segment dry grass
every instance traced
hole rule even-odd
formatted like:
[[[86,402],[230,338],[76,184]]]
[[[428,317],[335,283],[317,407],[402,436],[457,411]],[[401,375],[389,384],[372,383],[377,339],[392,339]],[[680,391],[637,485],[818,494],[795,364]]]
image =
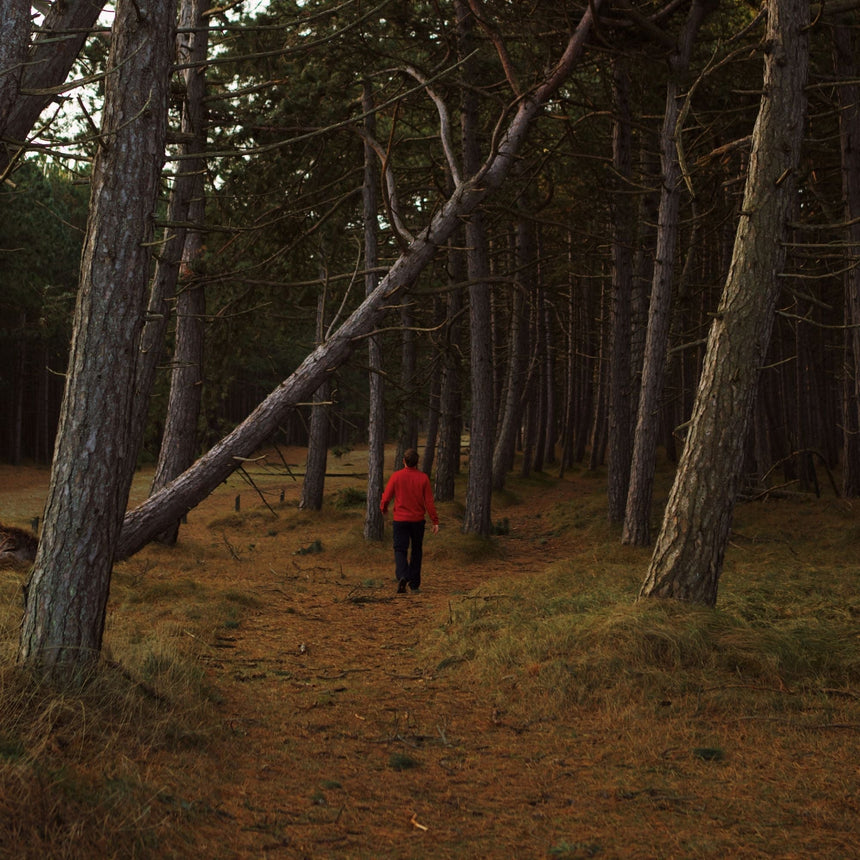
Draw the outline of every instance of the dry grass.
[[[622,546],[606,521],[601,477],[583,472],[559,481],[543,476],[517,481],[493,503],[500,534],[485,542],[459,533],[460,501],[442,505],[443,540],[428,539],[424,595],[394,598],[389,547],[363,541],[363,503],[353,481],[336,481],[322,515],[295,509],[296,486],[270,511],[258,503],[231,509],[238,485],[226,486],[195,512],[178,548],[151,547],[116,569],[109,610],[105,666],[77,692],[43,688],[12,668],[24,570],[0,569],[0,857],[568,857],[849,857],[860,852],[856,751],[860,722],[860,599],[855,562],[860,513],[837,498],[772,501],[739,507],[717,609],[635,600],[649,552]],[[258,484],[278,497],[280,479],[259,475]],[[361,455],[351,452],[340,468],[355,473]]]

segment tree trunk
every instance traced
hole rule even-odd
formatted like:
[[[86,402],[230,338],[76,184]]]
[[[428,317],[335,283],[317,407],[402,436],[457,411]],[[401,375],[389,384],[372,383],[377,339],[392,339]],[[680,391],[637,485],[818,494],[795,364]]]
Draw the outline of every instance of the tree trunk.
[[[88,0],[66,0],[52,4],[42,24],[41,31],[29,51],[28,61],[22,69],[14,99],[0,113],[0,138],[4,138],[4,145],[0,145],[0,178],[23,151],[25,140],[45,108],[57,96],[50,90],[65,81],[104,5]],[[19,7],[7,4],[14,4],[14,0],[2,0],[1,19],[4,23],[13,15],[18,22]],[[15,51],[14,38],[20,38],[20,29],[16,29],[16,36],[6,35],[5,26],[3,41],[7,42],[10,50]],[[29,29],[30,4],[26,8]],[[3,70],[12,66],[0,65]]]
[[[462,427],[462,369],[459,316],[462,309],[462,285],[467,279],[465,255],[461,249],[463,241],[459,241],[448,247],[449,290],[446,301],[446,320],[443,343],[443,362],[440,397],[440,419],[439,446],[435,476],[434,494],[437,501],[448,501],[454,498],[456,477],[460,470],[460,462]]]
[[[851,368],[850,384],[854,390],[845,390],[844,444],[844,457],[843,490],[848,497],[856,497],[860,492],[860,441],[858,436],[860,400],[860,267],[857,263],[860,258],[860,88],[855,46],[852,41],[851,16],[839,21],[834,27],[833,33],[835,74],[838,82],[840,145],[844,213],[850,245],[846,252],[847,257],[845,270],[846,318],[849,324],[846,336],[846,366]]]
[[[528,288],[523,279],[534,263],[533,224],[525,218],[520,218],[517,225],[517,248],[515,269],[518,273],[511,297],[510,327],[507,351],[508,355],[507,372],[501,421],[494,448],[492,472],[492,485],[496,491],[504,488],[507,474],[513,468],[517,437],[522,419],[526,388],[525,382],[528,369],[529,315]]]
[[[550,417],[549,412],[550,397],[549,391],[553,381],[548,376],[548,361],[549,345],[547,341],[544,317],[546,309],[544,290],[538,275],[536,285],[533,291],[534,295],[532,312],[533,318],[533,335],[535,346],[536,395],[535,400],[536,405],[533,448],[530,467],[537,472],[543,472],[546,457],[547,425]]]
[[[296,405],[310,397],[324,379],[349,357],[357,342],[372,331],[386,311],[416,279],[435,254],[472,211],[501,185],[511,168],[531,124],[547,100],[562,83],[578,60],[602,3],[594,0],[583,15],[561,58],[544,83],[519,100],[516,113],[488,159],[476,175],[459,183],[450,197],[438,208],[428,224],[397,259],[371,295],[285,380],[238,426],[171,484],[126,515],[117,551],[117,558],[127,558],[144,546],[173,519],[182,515],[201,501],[237,467],[237,457],[249,457],[277,428]]]
[[[555,340],[553,336],[552,313],[552,307],[551,302],[547,300],[543,286],[541,286],[542,295],[541,308],[541,323],[544,343],[546,344],[544,360],[545,395],[544,434],[543,442],[544,458],[544,465],[551,466],[556,464],[556,444],[559,438],[557,415],[556,376],[556,357]],[[538,240],[538,259],[542,258],[542,252],[539,235]],[[541,267],[539,262],[537,266],[539,281],[542,285]]]
[[[156,492],[168,484],[192,464],[199,452],[198,424],[202,399],[204,376],[203,372],[205,295],[203,285],[192,280],[179,293],[177,306],[176,343],[167,412],[162,442],[151,491]],[[177,519],[158,537],[159,541],[167,545],[174,545],[177,541],[181,520]]]
[[[660,141],[661,155],[662,189],[658,220],[657,250],[652,285],[642,378],[622,539],[623,543],[644,546],[651,542],[650,523],[654,476],[661,411],[660,407],[670,319],[672,285],[679,223],[681,172],[675,139],[676,127],[682,105],[680,97],[682,80],[688,71],[693,44],[697,33],[709,9],[705,0],[694,0],[677,50],[670,59],[670,70],[663,126]]]
[[[433,354],[431,364],[431,375],[429,383],[427,421],[425,437],[425,442],[420,469],[428,475],[432,473],[437,448],[440,422],[441,376],[437,370],[441,357],[437,354]],[[444,306],[437,296],[434,300],[434,329],[440,328],[444,325],[445,317]]]
[[[596,358],[594,370],[595,390],[593,420],[590,437],[589,471],[596,471],[605,461],[605,453],[608,440],[608,396],[609,376],[608,347],[609,333],[606,321],[608,317],[608,302],[607,291],[603,283],[601,289]]]
[[[176,9],[173,0],[154,0],[150,3],[119,1],[114,25],[102,125],[103,147],[99,150],[93,170],[90,215],[82,258],[81,277],[64,398],[41,539],[28,587],[17,660],[59,679],[91,663],[100,652],[112,564],[128,496],[136,450],[130,442],[137,342],[143,323],[147,282],[151,264],[152,226],[163,162]]]
[[[198,453],[198,425],[203,392],[205,293],[202,280],[194,274],[195,265],[202,254],[203,240],[202,228],[205,220],[204,161],[203,154],[206,144],[205,79],[204,65],[208,50],[208,33],[205,15],[209,5],[208,0],[182,0],[179,16],[178,55],[180,63],[192,65],[184,73],[186,88],[183,107],[182,132],[192,138],[180,148],[184,155],[194,156],[177,162],[177,173],[168,208],[168,236],[157,265],[150,298],[150,310],[160,305],[161,313],[151,314],[144,332],[133,427],[142,439],[146,418],[146,411],[167,318],[167,297],[174,295],[180,268],[186,273],[185,283],[177,298],[176,344],[164,432],[151,492],[157,492],[192,464]],[[177,518],[158,538],[164,544],[175,545],[181,521]],[[178,225],[186,222],[199,227],[190,231]]]
[[[12,390],[6,410],[8,439],[8,454],[9,462],[13,465],[20,465],[24,457],[23,441],[24,433],[24,415],[26,370],[27,336],[27,316],[26,311],[19,311],[17,328],[18,336],[13,338],[12,346],[14,369],[12,376]]]
[[[469,468],[463,531],[488,537],[491,527],[492,463],[495,423],[494,400],[494,376],[489,254],[484,212],[477,208],[466,222],[466,236],[469,294],[471,414],[469,432]],[[479,123],[477,93],[468,87],[463,90],[462,127],[464,173],[468,176],[476,175],[480,165]],[[472,46],[473,15],[464,2],[457,2],[460,52],[464,56],[468,56]],[[466,61],[465,74],[474,74],[474,62]]]
[[[610,318],[610,385],[608,411],[608,461],[607,484],[609,521],[618,525],[623,522],[630,476],[630,465],[632,453],[631,339],[633,273],[633,253],[631,238],[635,235],[630,190],[632,179],[632,125],[629,97],[630,82],[627,61],[621,56],[613,61],[613,89],[616,114],[613,125],[613,163],[618,182],[612,199],[612,280]]]
[[[418,449],[418,429],[416,395],[416,340],[411,306],[405,302],[400,308],[401,347],[400,388],[398,411],[399,422],[394,469],[401,468],[403,457],[407,449]]]
[[[794,199],[795,177],[804,130],[808,46],[806,30],[810,16],[807,0],[783,0],[769,5],[763,95],[752,141],[752,151],[743,207],[736,235],[733,257],[722,299],[710,331],[707,351],[688,436],[648,572],[639,596],[672,598],[714,606],[744,457],[749,422],[761,366],[766,357],[785,256],[786,227]]]
[[[568,285],[567,304],[567,324],[565,334],[565,387],[562,424],[561,445],[562,449],[559,472],[559,478],[563,478],[567,468],[571,466],[573,462],[574,419],[575,373],[575,355],[574,322],[575,316],[574,285],[571,280]]]
[[[366,540],[382,540],[384,533],[384,519],[379,506],[384,487],[384,456],[385,434],[383,360],[379,337],[372,334],[368,339],[369,385],[368,424],[368,473],[364,536]],[[378,238],[379,182],[379,172],[376,153],[366,138],[364,149],[363,215],[365,262],[365,296],[371,296],[376,288],[379,278],[376,270],[379,264]],[[371,82],[365,81],[363,88],[362,104],[365,117],[365,130],[371,140],[376,138],[376,121]]]
[[[599,348],[599,341],[593,330],[599,315],[599,309],[595,309],[586,278],[578,282],[579,294],[579,301],[576,307],[574,338],[574,354],[576,378],[575,390],[576,394],[576,404],[574,414],[574,439],[573,462],[582,463],[589,443],[594,416],[596,365],[594,357]]]
[[[0,133],[5,134],[6,119],[19,96],[20,82],[26,67],[25,62],[28,54],[31,29],[30,11],[31,7],[29,0],[0,0],[0,33],[2,37],[0,41]],[[0,165],[1,174],[5,165]]]
[[[319,511],[323,504],[329,435],[330,391],[330,381],[327,377],[314,393],[311,414],[306,468],[299,507],[303,509]],[[317,342],[321,343],[324,337],[325,327],[326,290],[325,286],[318,299],[317,320]]]

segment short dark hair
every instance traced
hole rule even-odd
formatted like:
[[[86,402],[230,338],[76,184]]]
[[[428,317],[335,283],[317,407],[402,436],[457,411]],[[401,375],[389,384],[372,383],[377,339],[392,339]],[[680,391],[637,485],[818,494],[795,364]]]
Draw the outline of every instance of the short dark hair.
[[[403,459],[405,464],[409,467],[413,468],[417,466],[419,459],[418,453],[415,449],[411,448],[404,453]]]

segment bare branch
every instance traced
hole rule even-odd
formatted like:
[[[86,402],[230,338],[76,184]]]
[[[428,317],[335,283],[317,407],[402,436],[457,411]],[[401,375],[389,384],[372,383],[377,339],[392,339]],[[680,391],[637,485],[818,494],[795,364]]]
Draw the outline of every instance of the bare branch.
[[[411,66],[406,66],[403,70],[423,85],[428,95],[433,101],[436,106],[440,119],[440,138],[454,184],[458,185],[461,181],[460,175],[451,141],[451,130],[449,113],[444,102],[430,86],[429,83],[417,69]]]
[[[517,96],[522,95],[522,91],[517,80],[512,61],[502,38],[489,24],[478,8],[480,0],[468,0],[469,7],[478,22],[495,47],[504,71],[507,80],[511,88]]]

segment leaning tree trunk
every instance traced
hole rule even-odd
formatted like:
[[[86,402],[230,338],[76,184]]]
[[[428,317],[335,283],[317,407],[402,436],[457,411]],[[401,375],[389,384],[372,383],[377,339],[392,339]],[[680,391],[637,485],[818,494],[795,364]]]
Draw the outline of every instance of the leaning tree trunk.
[[[349,357],[358,342],[374,329],[390,306],[399,300],[399,294],[415,281],[437,251],[463,222],[505,180],[533,121],[549,98],[565,80],[582,53],[594,19],[601,6],[601,0],[593,0],[570,39],[561,58],[542,84],[518,101],[516,113],[488,159],[475,175],[458,183],[450,197],[438,207],[428,224],[397,259],[371,295],[285,380],[239,425],[170,485],[151,497],[126,516],[116,554],[119,559],[128,557],[143,547],[171,521],[194,507],[233,472],[243,457],[248,457],[274,432],[293,408],[310,397],[324,379]]]
[[[175,19],[175,0],[118,0],[108,67],[100,147],[93,170],[91,202],[67,377],[42,534],[35,564],[28,585],[17,660],[58,679],[93,662],[100,652],[112,565],[132,476],[128,463],[138,455],[130,434],[137,340],[143,324],[147,284],[152,258],[152,227],[163,163]]]
[[[707,351],[687,439],[653,556],[639,597],[672,598],[714,606],[738,487],[743,467],[749,422],[761,367],[767,352],[785,256],[786,225],[794,199],[795,179],[804,130],[808,47],[806,28],[810,17],[807,0],[782,0],[769,4],[763,93],[753,138],[744,202],[724,292],[710,332]]]
[[[660,422],[664,370],[669,331],[672,286],[679,224],[681,174],[679,158],[675,139],[676,127],[681,110],[681,84],[688,71],[695,37],[709,9],[707,0],[694,0],[676,52],[670,57],[670,74],[660,146],[661,150],[662,189],[659,209],[657,247],[649,310],[649,317],[629,484],[622,535],[622,543],[644,546],[651,542],[650,523],[657,444]]]
[[[368,467],[367,490],[364,536],[366,540],[382,540],[384,533],[384,520],[379,504],[384,487],[384,400],[383,359],[379,336],[373,334],[368,339],[369,385],[368,425]],[[365,296],[372,296],[379,279],[377,269],[379,262],[378,240],[379,176],[376,154],[366,139],[364,149],[363,214],[365,258]],[[365,130],[371,139],[376,139],[376,126],[371,83],[365,81],[363,89],[362,103],[365,116]]]

